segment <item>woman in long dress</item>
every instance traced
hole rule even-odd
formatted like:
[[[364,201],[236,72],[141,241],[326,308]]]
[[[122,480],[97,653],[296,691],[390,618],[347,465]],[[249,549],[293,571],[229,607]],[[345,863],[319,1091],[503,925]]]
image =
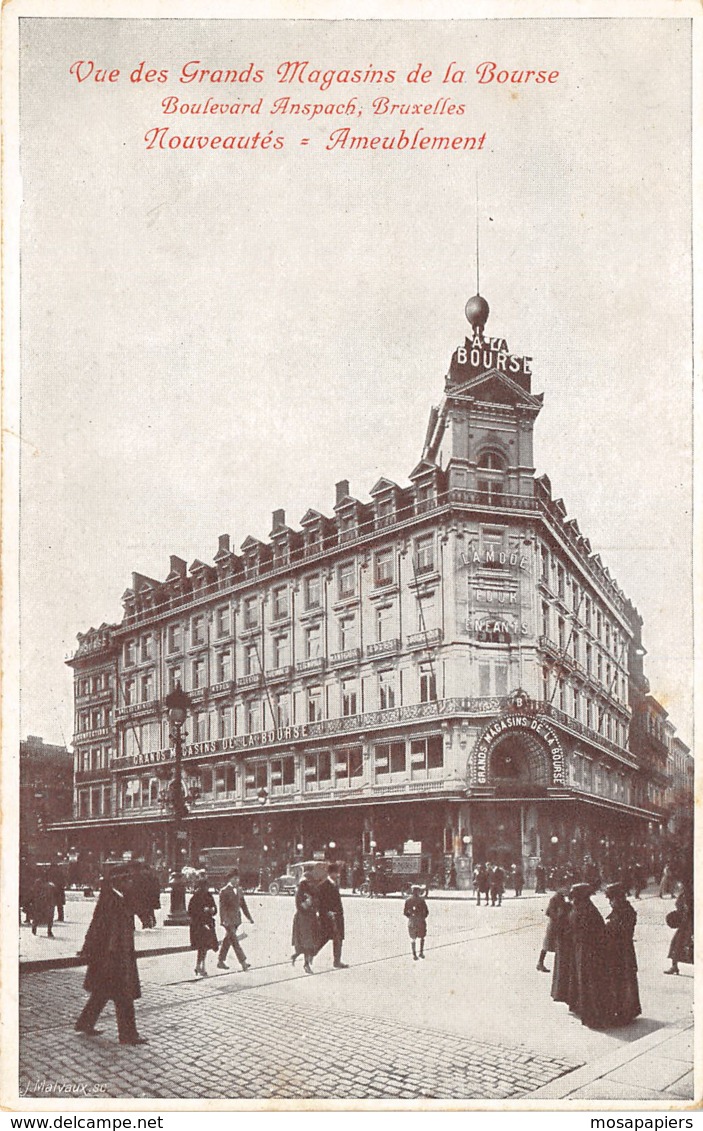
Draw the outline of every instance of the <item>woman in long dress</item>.
[[[190,945],[197,953],[195,972],[196,976],[206,977],[205,961],[208,950],[217,951],[218,941],[215,928],[215,919],[217,912],[217,907],[213,896],[209,889],[207,877],[202,875],[197,882],[196,890],[189,902],[187,911],[190,919]]]
[[[606,920],[607,965],[610,986],[609,1007],[612,1023],[617,1026],[623,1026],[631,1023],[642,1013],[639,995],[636,957],[633,938],[637,914],[627,899],[624,883],[617,882],[606,887],[605,893],[612,909]]]
[[[667,916],[667,924],[675,926],[675,932],[670,945],[668,956],[671,962],[671,967],[663,973],[671,975],[679,975],[679,962],[693,963],[693,910],[687,889],[683,887],[676,899],[676,910]]]
[[[303,875],[298,884],[295,895],[296,910],[292,928],[292,966],[300,954],[304,956],[304,971],[309,974],[313,974],[312,961],[319,947],[319,927],[316,891],[312,881],[313,865],[308,865],[304,869]]]
[[[565,892],[560,888],[550,899],[545,914],[548,918],[548,924],[543,941],[536,969],[541,972],[549,972],[549,968],[544,965],[544,961],[548,952],[556,954],[559,935],[570,910],[570,906],[565,897]]]
[[[591,901],[592,888],[590,884],[580,883],[573,886],[570,891],[573,907],[569,917],[569,923],[572,948],[572,961],[569,994],[569,1007],[580,1018],[583,1025],[596,1029],[607,1028],[611,1021],[607,992],[606,949],[606,938],[605,923],[600,913]]]

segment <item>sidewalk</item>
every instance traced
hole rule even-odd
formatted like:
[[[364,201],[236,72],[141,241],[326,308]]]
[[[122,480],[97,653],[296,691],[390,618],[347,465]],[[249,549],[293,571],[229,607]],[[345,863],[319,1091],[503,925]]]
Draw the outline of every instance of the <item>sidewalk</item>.
[[[36,936],[32,935],[31,928],[23,925],[19,927],[19,957],[20,969],[24,972],[75,967],[85,965],[77,953],[82,946],[95,906],[96,898],[72,898],[76,893],[68,892],[64,912],[65,922],[53,922],[54,939],[47,938],[45,926],[39,927]],[[161,925],[147,930],[139,928],[135,929],[135,944],[138,958],[189,951],[189,927],[165,927]],[[167,910],[165,905],[159,914],[160,919],[166,916]],[[167,898],[162,901],[167,906]]]
[[[628,1102],[667,1101],[676,1104],[694,1097],[694,1024],[692,1016],[690,1022],[670,1025],[656,1030],[632,1044],[627,1044],[610,1054],[530,1093],[529,1100],[608,1100]]]

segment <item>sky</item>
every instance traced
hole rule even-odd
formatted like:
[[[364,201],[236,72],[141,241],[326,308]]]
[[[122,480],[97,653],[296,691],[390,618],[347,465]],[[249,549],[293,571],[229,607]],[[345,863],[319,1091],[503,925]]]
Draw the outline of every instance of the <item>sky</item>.
[[[480,286],[492,309],[486,332],[505,338],[512,353],[533,356],[533,389],[545,395],[535,434],[535,463],[644,618],[645,672],[685,742],[692,738],[690,98],[689,23],[684,20],[264,21],[31,19],[21,27],[21,414],[21,732],[71,742],[73,677],[63,661],[76,648],[76,632],[122,618],[121,598],[134,570],[163,580],[172,554],[212,561],[219,534],[230,533],[235,549],[250,535],[267,539],[273,510],[282,506],[293,527],[310,506],[331,514],[335,482],[345,477],[362,500],[381,474],[404,485],[420,456],[430,407],[439,402],[451,354],[467,333],[463,305],[476,289],[476,174],[479,182]],[[480,151],[328,151],[331,131],[348,126],[356,134],[487,135]],[[169,136],[270,133],[283,139],[283,148],[239,151],[146,148],[145,134],[165,126]],[[276,82],[276,68],[285,60],[309,60],[310,69],[394,69],[397,81],[380,86]],[[182,65],[198,60],[201,70],[262,68],[261,84],[178,83]],[[477,84],[475,68],[485,60],[501,68],[559,71],[553,84]],[[263,102],[260,114],[164,114],[162,101],[174,96],[186,104]],[[464,115],[375,115],[371,101],[384,96],[397,103],[463,104]],[[275,99],[346,107],[354,96],[362,114],[270,115]],[[128,75],[140,64],[169,71],[167,83],[130,83]],[[433,73],[425,85],[404,82],[418,64]],[[93,82],[95,68],[121,70],[115,83]],[[462,83],[442,83],[448,64],[466,72]],[[93,74],[80,83],[70,67],[93,61]]]

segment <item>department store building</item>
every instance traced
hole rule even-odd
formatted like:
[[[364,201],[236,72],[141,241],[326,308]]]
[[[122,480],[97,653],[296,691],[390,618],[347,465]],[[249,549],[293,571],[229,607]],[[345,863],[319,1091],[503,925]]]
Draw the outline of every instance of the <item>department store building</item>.
[[[75,678],[74,819],[63,826],[67,845],[103,856],[128,852],[157,861],[171,858],[173,820],[167,801],[173,766],[164,699],[179,681],[191,699],[183,766],[189,801],[181,858],[196,863],[203,847],[236,845],[274,872],[293,860],[329,852],[350,862],[373,853],[394,854],[419,844],[437,872],[454,860],[460,882],[477,860],[522,861],[530,876],[538,860],[580,859],[650,842],[666,822],[667,754],[638,756],[632,703],[655,703],[643,674],[642,620],[544,477],[534,477],[533,430],[543,396],[534,392],[530,358],[512,356],[505,341],[487,334],[488,304],[478,295],[467,303],[468,335],[452,356],[440,406],[432,409],[423,450],[404,487],[381,477],[363,501],[353,496],[348,481],[337,482],[331,515],[309,510],[294,529],[276,509],[267,543],[248,536],[237,553],[223,534],[212,562],[173,557],[163,581],[135,573],[123,598],[124,620],[82,633],[71,664]]]

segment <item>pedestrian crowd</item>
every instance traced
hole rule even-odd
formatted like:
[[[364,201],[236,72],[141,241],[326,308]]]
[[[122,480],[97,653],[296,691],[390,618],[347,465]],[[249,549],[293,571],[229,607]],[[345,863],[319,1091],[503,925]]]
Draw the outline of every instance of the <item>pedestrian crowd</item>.
[[[631,866],[625,878],[605,885],[604,892],[611,910],[605,919],[591,899],[602,883],[600,868],[587,859],[581,870],[592,878],[558,886],[546,906],[547,927],[537,961],[537,971],[551,974],[551,996],[591,1029],[608,1029],[629,1026],[641,1013],[634,934],[638,916],[628,897],[639,897],[649,877]],[[134,940],[135,915],[145,929],[154,928],[161,895],[157,874],[142,862],[106,865],[95,909],[80,954],[87,964],[84,986],[90,996],[74,1027],[89,1037],[99,1032],[95,1025],[107,1001],[114,1001],[119,1041],[129,1046],[146,1042],[137,1031],[134,1003],[141,995]],[[338,864],[306,863],[295,891],[291,964],[302,956],[304,973],[314,974],[313,961],[330,942],[334,969],[348,968],[342,960],[345,926]],[[230,872],[216,900],[205,873],[200,873],[187,908],[191,947],[196,953],[195,977],[207,977],[207,954],[216,953],[218,970],[229,970],[226,960],[231,949],[244,972],[250,968],[239,932],[244,919],[253,922],[237,870]],[[670,966],[664,973],[678,976],[680,963],[693,963],[693,890],[667,862],[661,874],[658,896],[671,896],[676,903],[665,919],[673,934],[668,953]],[[53,937],[53,923],[64,919],[65,886],[59,866],[46,866],[21,888],[21,908],[35,935],[39,926],[46,926],[48,937]],[[500,907],[507,887],[519,898],[524,888],[523,866],[487,862],[476,865],[472,879],[477,903]],[[429,912],[426,886],[415,884],[403,905],[413,961],[424,960]],[[534,876],[537,895],[553,877],[540,863]],[[360,869],[348,877],[358,887],[363,874]],[[217,914],[223,937],[218,939]],[[552,955],[552,967],[546,966],[547,956]]]

